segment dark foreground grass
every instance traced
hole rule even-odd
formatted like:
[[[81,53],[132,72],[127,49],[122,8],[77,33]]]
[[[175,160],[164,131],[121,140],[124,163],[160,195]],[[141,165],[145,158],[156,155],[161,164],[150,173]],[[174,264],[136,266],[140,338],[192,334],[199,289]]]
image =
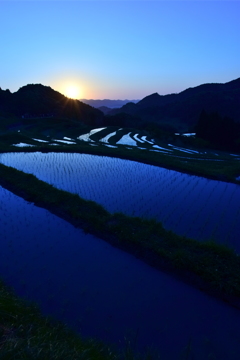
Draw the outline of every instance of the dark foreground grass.
[[[43,207],[74,225],[107,241],[113,245],[131,253],[157,268],[166,271],[183,280],[213,295],[221,298],[240,309],[240,258],[234,251],[227,247],[213,242],[201,242],[178,235],[165,229],[160,222],[128,216],[121,214],[110,214],[100,205],[92,201],[85,200],[76,195],[56,188],[38,179],[34,176],[0,164],[0,185],[6,188],[30,202],[34,202],[38,206]]]
[[[42,316],[36,306],[25,302],[14,295],[12,291],[7,288],[1,281],[0,283],[0,359],[14,359],[19,360],[24,359],[67,359],[71,360],[76,359],[94,359],[99,360],[112,359],[116,359],[116,355],[114,355],[110,348],[93,340],[84,341],[79,337],[61,324]]]
[[[159,358],[157,354],[148,353],[144,354],[138,354],[134,351],[129,342],[126,342],[125,348],[121,351],[112,346],[94,339],[83,339],[64,325],[56,320],[42,316],[38,307],[34,304],[29,303],[16,296],[11,289],[10,289],[0,281],[0,359],[3,360],[141,360],[153,360]]]

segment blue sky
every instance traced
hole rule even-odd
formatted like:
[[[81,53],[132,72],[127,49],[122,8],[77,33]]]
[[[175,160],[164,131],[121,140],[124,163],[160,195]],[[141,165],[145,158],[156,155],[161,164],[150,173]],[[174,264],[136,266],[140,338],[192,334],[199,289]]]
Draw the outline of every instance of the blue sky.
[[[140,99],[155,92],[160,94],[177,93],[187,88],[204,83],[219,82],[223,83],[240,77],[240,23],[239,19],[240,9],[240,1],[182,1],[114,0],[104,1],[98,0],[60,1],[56,0],[48,1],[9,1],[0,1],[0,24],[1,36],[0,87],[14,92],[28,83],[42,83],[64,93],[67,85],[77,85],[81,91],[78,97],[97,99]]]

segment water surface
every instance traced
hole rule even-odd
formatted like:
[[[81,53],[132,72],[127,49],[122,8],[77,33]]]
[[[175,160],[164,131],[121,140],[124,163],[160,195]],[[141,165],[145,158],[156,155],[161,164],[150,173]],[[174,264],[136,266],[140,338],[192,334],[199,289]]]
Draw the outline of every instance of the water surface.
[[[191,343],[191,356],[196,360],[208,359],[239,360],[240,348],[240,312],[163,273],[154,269],[132,256],[115,248],[94,236],[88,235],[47,211],[30,204],[6,190],[0,187],[0,274],[7,284],[13,286],[17,293],[37,302],[44,313],[53,315],[66,323],[84,336],[96,337],[105,341],[113,342],[123,347],[125,335],[135,347],[142,350],[149,346],[157,348],[165,360],[183,359],[179,355],[184,353],[184,348]]]
[[[0,155],[0,161],[5,164],[35,175],[39,178],[57,187],[77,194],[86,199],[95,201],[102,205],[110,212],[121,212],[130,215],[156,219],[162,222],[165,227],[179,234],[199,240],[207,240],[211,239],[229,245],[240,253],[240,224],[239,220],[240,214],[240,186],[235,184],[212,180],[154,166],[127,160],[84,154],[60,153],[37,153],[9,153]]]

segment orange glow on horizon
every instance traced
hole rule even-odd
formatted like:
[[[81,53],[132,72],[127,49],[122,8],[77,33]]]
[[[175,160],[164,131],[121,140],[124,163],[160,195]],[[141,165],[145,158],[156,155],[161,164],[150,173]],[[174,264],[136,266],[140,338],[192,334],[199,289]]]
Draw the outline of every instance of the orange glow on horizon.
[[[81,95],[81,90],[79,86],[75,84],[69,84],[64,87],[63,94],[67,97],[73,99],[80,99]]]

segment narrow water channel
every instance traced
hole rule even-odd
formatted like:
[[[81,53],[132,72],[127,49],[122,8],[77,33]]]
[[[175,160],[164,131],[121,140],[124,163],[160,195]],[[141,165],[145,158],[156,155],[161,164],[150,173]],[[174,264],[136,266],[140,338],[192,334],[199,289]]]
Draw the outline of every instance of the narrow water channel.
[[[45,210],[28,203],[4,189],[0,187],[0,275],[8,285],[12,285],[17,294],[37,302],[45,314],[50,314],[64,322],[84,336],[97,338],[124,347],[124,337],[128,338],[135,347],[142,350],[148,347],[156,348],[165,360],[184,359],[184,349],[189,346],[189,354],[196,360],[208,359],[239,360],[240,354],[240,311],[230,307],[171,277],[154,269],[132,256],[111,246],[102,240],[83,232]]]

